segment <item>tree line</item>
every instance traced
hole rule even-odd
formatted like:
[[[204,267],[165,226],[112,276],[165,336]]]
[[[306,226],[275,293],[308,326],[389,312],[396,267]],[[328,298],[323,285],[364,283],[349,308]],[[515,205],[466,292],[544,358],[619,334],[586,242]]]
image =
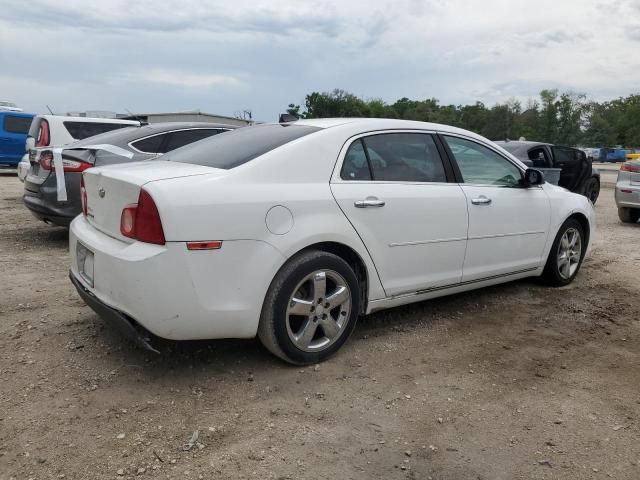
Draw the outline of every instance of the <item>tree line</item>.
[[[387,103],[380,99],[363,99],[341,89],[336,89],[331,92],[313,92],[305,96],[304,109],[300,105],[290,104],[287,112],[300,118],[357,117],[395,118],[440,123],[460,127],[480,134],[492,140],[517,139],[521,137],[532,140],[572,146],[605,147],[640,147],[640,95],[635,94],[608,101],[598,102],[588,99],[585,94],[547,89],[541,91],[538,97],[529,99],[525,105],[514,99],[489,107],[478,101],[471,105],[442,105],[438,99],[414,100],[404,97],[393,103]]]

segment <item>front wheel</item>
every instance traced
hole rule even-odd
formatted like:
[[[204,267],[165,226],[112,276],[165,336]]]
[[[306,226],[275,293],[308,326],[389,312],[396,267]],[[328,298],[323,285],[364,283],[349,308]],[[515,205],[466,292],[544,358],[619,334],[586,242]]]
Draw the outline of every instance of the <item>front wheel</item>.
[[[267,293],[263,307],[258,330],[258,336],[265,347],[271,352],[289,363],[303,365],[321,362],[335,353],[346,341],[354,329],[359,314],[360,304],[358,280],[351,266],[340,257],[323,251],[307,251],[293,257],[276,275]]]
[[[543,274],[543,279],[549,284],[553,286],[562,286],[567,285],[573,281],[579,270],[583,259],[586,247],[585,237],[583,227],[577,220],[570,218],[564,222],[557,234],[548,257]]]

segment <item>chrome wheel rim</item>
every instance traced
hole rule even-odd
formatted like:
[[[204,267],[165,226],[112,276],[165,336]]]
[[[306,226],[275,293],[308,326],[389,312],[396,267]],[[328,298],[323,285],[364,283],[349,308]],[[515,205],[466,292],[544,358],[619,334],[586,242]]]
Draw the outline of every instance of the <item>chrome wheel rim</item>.
[[[297,285],[292,294],[287,305],[286,318],[286,325],[289,338],[298,349],[307,352],[316,352],[324,350],[337,341],[345,330],[350,315],[352,299],[349,287],[345,279],[337,272],[330,270],[318,270],[308,275]]]
[[[558,246],[557,263],[559,274],[563,279],[568,280],[574,275],[578,268],[581,257],[581,236],[579,231],[574,228],[569,228],[564,233]]]

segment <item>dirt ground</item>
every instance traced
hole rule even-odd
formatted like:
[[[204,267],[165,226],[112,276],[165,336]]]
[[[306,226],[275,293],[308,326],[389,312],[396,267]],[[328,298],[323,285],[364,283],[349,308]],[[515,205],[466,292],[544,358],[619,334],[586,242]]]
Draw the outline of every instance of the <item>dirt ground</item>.
[[[120,340],[79,298],[68,279],[67,231],[37,222],[21,204],[21,184],[14,175],[0,177],[0,479],[226,478],[329,479],[401,478],[418,479],[639,479],[640,471],[640,225],[622,225],[617,219],[610,173],[597,205],[598,223],[594,250],[573,285],[553,290],[532,281],[522,281],[395,309],[361,319],[353,336],[338,355],[324,364],[302,369],[286,365],[266,352],[257,341],[226,341],[166,343],[160,356],[141,351]]]

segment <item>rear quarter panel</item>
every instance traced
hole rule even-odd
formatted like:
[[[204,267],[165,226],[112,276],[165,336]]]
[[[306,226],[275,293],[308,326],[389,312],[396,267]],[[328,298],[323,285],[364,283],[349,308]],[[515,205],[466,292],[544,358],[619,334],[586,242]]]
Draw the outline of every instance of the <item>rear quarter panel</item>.
[[[200,176],[157,181],[144,185],[157,203],[167,241],[226,240],[250,239],[266,242],[274,247],[287,259],[304,248],[319,242],[338,242],[351,248],[361,257],[368,271],[369,299],[381,298],[385,296],[374,265],[363,243],[336,203],[329,186],[330,178],[342,144],[341,137],[331,138],[322,131],[302,143],[300,139],[244,165],[233,169],[225,176]],[[268,211],[277,206],[281,225]],[[283,261],[274,272],[282,266]]]

